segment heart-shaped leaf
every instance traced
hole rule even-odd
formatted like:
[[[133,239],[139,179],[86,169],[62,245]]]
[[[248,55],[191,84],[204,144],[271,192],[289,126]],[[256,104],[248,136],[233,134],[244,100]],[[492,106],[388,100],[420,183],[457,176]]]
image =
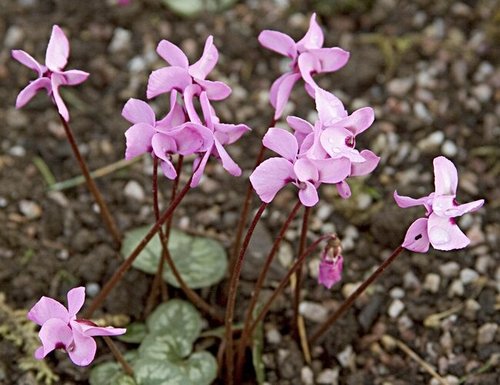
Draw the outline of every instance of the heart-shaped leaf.
[[[112,362],[107,362],[93,367],[90,373],[89,380],[90,385],[137,385],[134,379],[124,373],[121,367],[118,363]]]
[[[149,334],[143,341],[138,349],[141,357],[148,358],[176,363],[189,355],[192,349],[192,342],[181,336],[177,336],[170,334],[163,335],[155,334]]]
[[[159,305],[148,318],[146,322],[149,333],[156,334],[167,334],[185,339],[192,344],[197,339],[200,334],[202,325],[202,318],[200,314],[192,304],[188,302],[176,299],[172,299],[166,303]]]
[[[209,385],[214,381],[217,375],[217,362],[213,355],[205,351],[197,352],[191,355],[188,360],[181,363],[180,368],[194,385]]]
[[[175,13],[181,16],[186,17],[193,17],[199,14],[204,11],[219,11],[223,10],[233,4],[237,0],[185,0],[181,1],[177,0],[163,0],[163,3],[168,7]]]
[[[211,286],[221,281],[225,274],[227,267],[227,257],[224,248],[215,240],[203,237],[194,237],[172,228],[169,240],[169,250],[175,265],[188,286],[193,289]],[[133,266],[138,269],[151,274],[156,273],[162,252],[161,242],[158,235],[153,237],[134,262]],[[126,233],[122,248],[122,255],[128,256],[149,231],[149,227],[140,227]],[[165,263],[163,276],[166,281],[175,287],[179,287],[176,278]]]
[[[176,365],[167,361],[157,360],[149,358],[139,358],[133,365],[134,374],[138,385],[195,385],[185,381],[186,377],[179,366]]]
[[[140,343],[145,338],[147,333],[146,327],[145,323],[135,322],[128,325],[126,329],[126,333],[123,335],[117,337],[119,340],[130,343]]]

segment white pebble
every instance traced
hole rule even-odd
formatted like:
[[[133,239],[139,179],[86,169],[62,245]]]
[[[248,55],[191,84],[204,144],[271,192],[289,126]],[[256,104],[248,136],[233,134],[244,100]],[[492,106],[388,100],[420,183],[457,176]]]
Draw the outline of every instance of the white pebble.
[[[328,313],[327,309],[323,306],[317,303],[306,301],[304,301],[299,304],[299,313],[309,320],[318,323],[323,322],[327,319]]]
[[[495,323],[486,323],[479,328],[478,333],[477,340],[477,344],[480,345],[488,344],[494,341],[498,328],[498,325]]]
[[[317,378],[317,382],[318,384],[327,385],[338,385],[339,373],[339,368],[334,368],[336,369],[326,369],[321,372],[318,376]]]
[[[441,150],[445,156],[453,157],[457,154],[458,150],[457,146],[451,141],[450,140],[446,140],[443,144],[441,148]]]
[[[453,277],[457,275],[459,271],[460,267],[458,263],[453,261],[444,264],[439,267],[440,271],[444,276],[449,277]]]
[[[460,274],[460,278],[463,284],[466,285],[475,281],[479,276],[479,274],[475,271],[469,268],[464,268],[466,269],[461,270]]]
[[[452,297],[457,296],[459,297],[463,295],[464,293],[464,288],[463,284],[461,280],[456,279],[456,280],[453,281],[449,288],[448,292],[448,296]]]
[[[42,213],[42,210],[40,206],[35,202],[27,200],[21,200],[19,203],[19,209],[22,214],[29,219],[36,219],[40,217]]]
[[[313,371],[308,367],[306,366],[301,369],[301,376],[302,384],[307,385],[314,385],[314,376]]]
[[[137,181],[133,180],[131,180],[125,185],[124,190],[124,194],[129,198],[134,199],[138,201],[143,201],[145,197],[145,195],[144,191],[142,187]]]
[[[423,287],[428,291],[432,293],[436,293],[439,291],[440,281],[441,283],[441,278],[438,274],[432,273],[426,275]]]
[[[348,345],[346,348],[337,355],[337,358],[342,367],[347,368],[347,367],[351,367],[354,365],[355,355],[353,349],[351,345]]]
[[[388,311],[388,315],[392,318],[397,318],[401,313],[404,309],[405,307],[404,303],[400,300],[399,299],[395,299],[391,304],[389,307]]]
[[[131,46],[132,32],[122,28],[115,28],[111,42],[109,46],[109,51],[112,53],[116,53],[127,49]]]

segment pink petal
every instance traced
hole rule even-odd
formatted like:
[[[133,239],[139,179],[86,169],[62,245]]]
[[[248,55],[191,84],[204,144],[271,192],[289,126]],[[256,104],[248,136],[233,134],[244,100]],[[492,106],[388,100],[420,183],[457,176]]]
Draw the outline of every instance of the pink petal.
[[[177,151],[176,142],[172,136],[161,133],[155,133],[152,137],[150,143],[152,147],[154,154],[159,158],[165,161],[170,161],[170,155]]]
[[[276,120],[280,118],[287,103],[291,93],[292,89],[295,84],[301,77],[299,73],[285,73],[276,80],[271,87],[270,94],[270,99],[271,105],[275,108],[275,112],[274,117]]]
[[[342,255],[338,255],[333,261],[322,259],[319,266],[318,283],[323,285],[329,289],[336,283],[340,281],[342,277],[343,263],[343,259]]]
[[[78,312],[83,306],[85,299],[85,287],[78,287],[70,290],[67,294],[68,309],[69,317],[71,318],[75,317]]]
[[[77,85],[82,83],[88,78],[89,74],[89,73],[79,70],[70,70],[63,72],[63,73],[65,80],[65,85],[69,85],[72,86]]]
[[[223,100],[227,98],[231,94],[232,90],[228,85],[221,81],[213,81],[207,80],[195,79],[195,82],[199,84],[206,92],[210,100]]]
[[[155,114],[151,107],[145,102],[138,99],[130,98],[122,109],[122,116],[130,122],[134,124],[145,123],[151,126],[155,127]]]
[[[243,124],[236,124],[238,125],[230,124],[218,123],[214,125],[214,129],[221,144],[226,145],[231,144],[240,139],[243,134],[251,130],[247,125]],[[223,138],[220,137],[223,136]]]
[[[170,110],[166,116],[161,120],[156,122],[156,129],[161,132],[165,131],[167,132],[174,127],[177,127],[185,123],[186,119],[184,111],[181,105],[176,101],[177,91],[173,90],[171,94],[171,106]]]
[[[90,364],[94,359],[97,347],[95,342],[93,338],[85,335],[79,331],[75,328],[73,328],[73,332],[74,344],[71,349],[67,349],[67,351],[71,360],[75,365],[82,366],[86,366]]]
[[[466,213],[473,212],[478,210],[482,207],[484,203],[484,199],[480,199],[482,200],[477,200],[469,203],[456,206],[449,209],[445,211],[445,215],[452,217],[457,217],[465,214]]]
[[[222,165],[224,169],[234,176],[240,176],[241,174],[241,170],[240,168],[234,161],[227,152],[220,142],[216,139],[214,142],[216,149],[218,154],[221,159]]]
[[[198,185],[200,181],[207,163],[211,152],[211,148],[210,150],[208,150],[200,160],[194,163],[193,164],[194,171],[190,187],[194,188]]]
[[[368,174],[372,172],[377,166],[381,158],[379,157],[369,150],[364,150],[359,153],[366,160],[363,162],[355,163],[353,162],[351,166],[352,167],[351,172],[351,176],[363,176]]]
[[[42,325],[50,319],[56,318],[67,324],[70,317],[68,311],[62,304],[55,300],[51,298],[43,296],[31,309],[27,314],[27,318],[32,321],[39,325]]]
[[[345,180],[342,181],[336,184],[337,190],[341,198],[346,199],[348,199],[352,194],[351,190],[348,184]]]
[[[125,133],[126,140],[126,144],[125,159],[131,159],[135,157],[151,151],[152,147],[151,141],[155,133],[155,129],[151,125],[144,123],[139,123],[130,127]]]
[[[40,77],[43,75],[44,70],[45,70],[43,66],[30,55],[26,52],[22,50],[12,50],[11,53],[12,57],[19,62],[29,68],[37,72]]]
[[[435,249],[440,250],[449,251],[447,250],[461,249],[469,245],[470,241],[466,235],[462,232],[453,219],[439,216],[433,213],[429,216],[428,225],[428,234],[430,242]]]
[[[319,61],[319,66],[315,68],[317,73],[333,72],[338,70],[347,64],[350,55],[349,52],[337,47],[331,48],[325,48],[311,49],[307,52],[311,54]]]
[[[64,78],[60,75],[56,74],[52,74],[51,80],[52,92],[52,96],[55,103],[58,109],[59,114],[63,117],[66,122],[69,122],[69,113],[67,108],[59,92],[59,86],[64,84]]]
[[[289,132],[283,129],[271,127],[269,128],[262,141],[264,146],[273,151],[277,153],[289,161],[294,162],[298,152],[298,144],[296,138]]]
[[[458,181],[457,169],[451,161],[444,157],[440,156],[435,158],[433,162],[435,179],[434,178],[435,189],[436,195],[451,195],[455,196],[457,187]]]
[[[199,95],[203,92],[200,86],[196,84],[189,84],[185,89],[183,93],[184,105],[190,121],[198,124],[202,124],[201,120],[199,117],[193,102],[194,97]]]
[[[396,202],[399,207],[404,208],[412,207],[422,205],[426,206],[428,203],[430,196],[423,197],[417,199],[405,196],[399,196],[396,190],[393,195],[394,198]]]
[[[283,33],[276,31],[268,30],[264,30],[259,34],[258,39],[259,43],[266,48],[276,52],[282,55],[287,56],[294,60],[297,54],[297,50],[295,46],[295,41],[289,36]]]
[[[428,251],[429,247],[429,239],[427,234],[428,220],[427,218],[420,218],[413,222],[412,225],[408,229],[402,246],[407,249],[415,252],[424,253]]]
[[[30,82],[23,90],[21,90],[17,97],[16,102],[16,108],[21,108],[29,102],[36,94],[39,90],[44,89],[49,93],[51,89],[51,83],[49,78],[43,77]]]
[[[171,132],[177,143],[177,152],[182,155],[189,155],[197,152],[201,152],[205,151],[212,146],[214,139],[213,132],[202,125],[188,122],[175,131]]]
[[[324,40],[324,36],[322,31],[316,20],[316,15],[315,13],[311,16],[309,28],[306,34],[301,40],[297,42],[297,47],[300,52],[311,49],[320,48],[322,47]]]
[[[158,45],[156,51],[166,62],[172,66],[176,66],[181,67],[187,69],[189,65],[188,59],[181,49],[176,45],[167,40],[162,40]]]
[[[38,360],[43,358],[55,349],[61,347],[67,349],[71,344],[73,340],[73,334],[71,329],[66,322],[57,318],[52,318],[44,322],[39,333],[39,337],[42,343],[43,350],[38,349],[35,356]]]
[[[319,60],[313,55],[308,52],[304,52],[299,55],[298,60],[298,66],[301,76],[305,82],[307,84],[313,89],[319,88],[316,82],[313,80],[312,75],[313,73],[317,73],[320,66]]]
[[[218,53],[217,49],[213,43],[213,36],[209,36],[206,41],[203,53],[200,59],[195,63],[189,67],[189,73],[192,77],[197,79],[204,80],[206,77],[212,70],[217,63],[218,59]]]
[[[347,117],[347,112],[344,107],[342,102],[335,95],[320,88],[317,88],[315,95],[316,108],[318,112],[319,119],[323,126],[327,127],[332,125],[337,122],[341,119]]]
[[[150,99],[155,97],[163,93],[167,93],[175,89],[182,92],[192,81],[191,77],[185,69],[180,67],[166,67],[153,71],[149,76],[147,88],[147,98]]]
[[[207,127],[213,130],[214,124],[214,123],[218,121],[218,119],[215,114],[215,112],[210,103],[207,93],[203,90],[200,94],[200,103],[204,119]]]
[[[348,117],[343,120],[340,124],[341,124],[355,135],[357,135],[363,132],[373,124],[374,118],[374,110],[369,107],[365,107],[359,109],[355,111]]]
[[[294,171],[298,180],[303,182],[307,181],[315,183],[314,182],[318,181],[319,177],[319,173],[317,168],[315,164],[310,160],[304,157],[296,160],[294,164]]]
[[[338,184],[344,180],[349,176],[351,169],[351,163],[348,159],[344,158],[334,159],[313,160],[319,172],[319,181],[322,183]]]
[[[101,327],[93,325],[92,323],[86,320],[74,320],[70,322],[73,327],[76,323],[76,328],[80,330],[83,335],[91,337],[98,336],[113,336],[122,335],[126,333],[126,328],[115,328],[110,326],[106,327]]]
[[[293,116],[289,116],[285,119],[290,127],[297,132],[299,132],[307,135],[313,132],[313,126],[307,121],[298,117]]]
[[[349,140],[352,140],[352,133],[346,129],[339,127],[331,127],[326,129],[321,133],[320,138],[321,144],[325,151],[334,159],[342,157],[346,157],[353,162],[364,162],[365,158],[355,149],[350,147],[345,143]]]
[[[268,203],[272,201],[280,189],[295,178],[293,170],[293,164],[285,159],[274,157],[266,160],[259,165],[253,172],[250,177],[251,184],[258,195],[263,202]]]
[[[319,200],[317,189],[313,184],[307,181],[306,182],[302,182],[305,186],[304,188],[300,188],[299,191],[299,198],[302,204],[307,207],[311,207],[317,204]]]
[[[177,172],[174,166],[170,160],[162,160],[160,163],[160,167],[164,176],[171,180],[175,180],[177,177]]]
[[[69,41],[60,27],[55,24],[52,29],[52,33],[49,41],[46,53],[46,57],[45,62],[47,67],[53,72],[57,72],[63,69],[67,63],[69,55]]]

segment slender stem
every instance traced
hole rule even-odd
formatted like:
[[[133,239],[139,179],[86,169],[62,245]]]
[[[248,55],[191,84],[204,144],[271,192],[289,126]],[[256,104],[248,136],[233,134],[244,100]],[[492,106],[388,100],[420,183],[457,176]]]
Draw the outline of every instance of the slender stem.
[[[115,344],[110,337],[106,336],[102,336],[105,342],[111,351],[117,361],[119,362],[123,369],[126,374],[130,376],[133,376],[133,370],[129,364],[127,362],[116,345]]]
[[[98,204],[100,213],[105,223],[118,247],[121,245],[122,237],[110,212],[97,186],[91,176],[88,167],[79,150],[73,133],[69,125],[63,117],[58,113],[60,119],[62,123],[68,140],[85,179],[87,185],[97,204]]]
[[[293,319],[292,326],[293,330],[297,330],[299,313],[300,294],[302,279],[302,266],[300,266],[296,273],[296,283],[294,292],[293,309]],[[297,255],[301,256],[305,248],[307,240],[308,222],[311,209],[310,207],[306,207],[304,212],[298,251]]]
[[[294,263],[266,303],[265,303],[260,312],[254,321],[251,325],[249,329],[248,336],[251,336],[258,324],[262,321],[269,310],[272,304],[277,297],[284,289],[287,285],[291,277],[303,263],[307,257],[314,251],[319,244],[324,240],[331,237],[331,235],[324,235],[311,244],[304,252]]]
[[[267,206],[267,203],[262,203],[255,215],[245,237],[237,260],[231,273],[225,319],[225,334],[226,350],[225,354],[226,358],[226,365],[227,385],[233,385],[233,373],[234,369],[233,364],[233,332],[232,327],[234,315],[234,309],[236,298],[237,288],[245,254],[249,244],[252,235],[259,220]]]
[[[102,303],[106,299],[110,292],[122,278],[131,266],[134,261],[149,242],[159,230],[163,224],[173,213],[176,208],[190,189],[191,177],[172,203],[161,216],[159,220],[154,224],[142,240],[120,266],[117,270],[104,286],[99,294],[95,298],[85,313],[85,318],[90,318],[95,311]]]
[[[398,246],[388,258],[364,281],[342,304],[312,335],[310,339],[311,344],[315,343],[335,322],[336,320],[348,310],[359,296],[365,291],[368,286],[376,280],[395,259],[404,249],[402,246]]]
[[[242,236],[246,225],[249,209],[252,201],[253,193],[253,188],[249,180],[248,183],[244,201],[238,224],[234,243],[229,265],[230,267],[230,271],[232,271],[234,263],[237,257],[240,248]],[[255,163],[253,170],[261,163],[264,157],[265,152],[265,148],[262,142],[261,146],[257,157]],[[274,115],[267,127],[273,127],[276,122]]]
[[[241,338],[239,343],[236,358],[237,356],[236,375],[236,383],[239,383],[239,376],[244,362],[245,344],[248,338],[247,334],[252,320],[252,315],[266,276],[276,253],[286,231],[302,205],[299,200],[294,207],[286,220],[283,224],[279,232],[260,272],[245,316],[245,320]]]

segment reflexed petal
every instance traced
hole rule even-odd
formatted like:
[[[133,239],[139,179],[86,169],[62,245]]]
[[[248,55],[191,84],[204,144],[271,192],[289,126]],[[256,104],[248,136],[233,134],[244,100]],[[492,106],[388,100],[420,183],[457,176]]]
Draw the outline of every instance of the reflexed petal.
[[[145,123],[151,126],[155,127],[155,114],[151,107],[145,102],[141,100],[132,98],[127,101],[122,110],[122,116],[130,122],[134,124]]]
[[[319,200],[317,189],[313,184],[307,181],[305,182],[301,182],[305,184],[305,187],[299,189],[299,198],[302,204],[307,207],[311,207],[317,204]]]
[[[44,89],[49,93],[51,89],[51,83],[49,78],[42,77],[30,82],[23,90],[21,90],[17,97],[16,102],[16,108],[21,108],[29,102],[36,94],[39,90]]]
[[[348,199],[352,194],[351,190],[348,184],[345,180],[342,181],[336,184],[337,190],[342,199]]]
[[[199,101],[200,99],[200,104],[205,122],[207,127],[213,130],[215,121],[219,120],[216,117],[215,112],[211,105],[208,97],[206,92],[202,91],[200,94]]]
[[[297,42],[297,48],[301,51],[318,48],[322,47],[324,40],[324,36],[322,31],[316,20],[316,13],[312,13],[314,14],[311,16],[309,28],[306,34],[301,40]]]
[[[415,221],[408,229],[402,246],[407,249],[415,252],[424,253],[428,251],[429,247],[429,239],[427,234],[428,220],[427,218],[420,218]]]
[[[186,70],[180,67],[165,67],[154,71],[149,76],[147,88],[147,98],[150,99],[155,97],[163,93],[167,93],[175,89],[181,91],[183,91],[192,81],[191,77]]]
[[[240,139],[243,134],[251,130],[247,125],[243,124],[230,124],[218,123],[214,125],[214,129],[221,144],[226,145],[231,144]],[[220,137],[223,136],[223,138]]]
[[[172,180],[176,179],[177,175],[177,172],[174,166],[170,160],[162,160],[160,163],[160,167],[163,173],[168,179]]]
[[[394,198],[398,206],[402,208],[406,208],[416,206],[423,205],[427,207],[426,204],[428,203],[430,196],[415,199],[410,197],[398,195],[397,191],[395,191],[393,195]]]
[[[231,175],[236,176],[240,176],[241,174],[241,170],[240,168],[234,161],[227,152],[220,142],[216,139],[214,142],[217,152],[221,160],[223,168],[231,174]]]
[[[86,366],[90,364],[93,360],[95,356],[96,350],[96,343],[93,338],[85,335],[79,331],[74,327],[73,332],[74,344],[72,349],[67,349],[70,358],[73,363],[79,366]]]
[[[377,166],[380,160],[381,159],[370,150],[364,150],[359,153],[365,160],[364,162],[352,163],[351,167],[351,176],[363,176],[368,174],[372,172]]]
[[[338,184],[344,180],[349,176],[351,169],[351,163],[348,159],[344,158],[334,159],[313,160],[319,172],[319,181],[322,183]]]
[[[43,75],[44,70],[43,66],[30,55],[26,52],[22,50],[12,50],[11,53],[12,57],[19,62],[29,68],[37,72],[40,77]]]
[[[280,189],[295,178],[293,170],[293,164],[285,159],[274,157],[266,160],[259,165],[253,172],[250,177],[251,184],[258,195],[263,202],[268,203],[272,201]]]
[[[189,65],[188,59],[181,49],[176,45],[167,40],[163,39],[165,40],[160,41],[157,47],[156,51],[166,62],[172,66],[178,66],[187,69]]]
[[[167,115],[161,120],[156,122],[156,129],[160,132],[167,132],[171,129],[179,126],[185,123],[186,118],[182,106],[178,103],[176,98],[177,96],[177,91],[173,90],[171,94],[170,109]]]
[[[295,161],[298,151],[298,144],[295,137],[289,132],[283,129],[271,127],[269,128],[262,141],[264,146],[280,155],[291,162]]]
[[[348,117],[343,120],[340,124],[341,124],[355,135],[357,135],[361,133],[371,126],[374,120],[374,110],[369,107],[365,107],[359,109],[355,111]]]
[[[298,180],[304,182],[309,181],[314,183],[318,181],[319,177],[319,173],[317,168],[315,164],[310,160],[306,158],[301,158],[296,160],[294,164],[294,171]]]
[[[270,100],[271,104],[275,109],[274,119],[279,119],[281,116],[290,96],[293,87],[298,80],[302,76],[298,73],[285,73],[276,80],[271,87],[270,94]]]
[[[56,72],[61,70],[66,66],[69,55],[69,41],[60,27],[55,24],[52,29],[52,33],[47,47],[45,63],[46,65],[51,71]]]
[[[212,100],[216,100],[216,101],[225,99],[231,94],[232,90],[228,85],[221,81],[213,81],[207,80],[195,79],[195,82],[199,84],[206,92],[209,99]]]
[[[211,149],[206,151],[206,152],[203,156],[200,161],[196,162],[193,163],[193,166],[194,170],[192,180],[190,186],[190,187],[194,188],[198,185],[200,181],[207,163],[211,152]]]
[[[89,73],[79,70],[68,70],[63,73],[65,80],[65,85],[71,85],[71,86],[80,84],[84,82],[88,77]]]
[[[200,59],[195,63],[189,67],[189,74],[194,78],[204,80],[206,77],[212,70],[217,63],[218,59],[218,51],[213,42],[213,36],[209,36],[206,40],[203,53]]]
[[[100,327],[95,325],[85,320],[74,320],[70,322],[73,327],[76,323],[76,327],[86,336],[91,336],[89,337],[98,336],[113,336],[125,334],[126,330],[125,328],[115,328],[110,326],[106,327]]]
[[[152,137],[150,143],[152,147],[154,154],[159,158],[165,161],[170,161],[170,154],[177,151],[176,141],[172,136],[161,133],[155,133]]]
[[[51,80],[52,92],[52,96],[55,103],[58,109],[59,114],[63,117],[66,122],[69,122],[69,113],[67,108],[59,92],[59,86],[64,84],[64,78],[60,75],[56,74],[52,74]]]
[[[482,207],[484,203],[484,199],[480,199],[482,200],[477,200],[469,203],[460,205],[450,208],[449,209],[445,211],[445,215],[453,217],[457,217],[463,215],[463,214],[476,211]]]
[[[435,179],[434,178],[435,190],[436,195],[451,195],[455,196],[457,187],[458,181],[457,169],[451,161],[444,157],[440,156],[435,158],[433,162]]]
[[[57,318],[52,318],[43,323],[39,333],[39,337],[42,343],[43,351],[37,351],[36,356],[37,360],[43,358],[52,351],[57,348],[62,347],[66,349],[70,346],[73,340],[73,334],[71,329],[66,322]]]
[[[316,108],[318,112],[319,119],[323,126],[327,127],[333,125],[334,123],[347,116],[347,112],[344,107],[342,102],[335,95],[320,88],[317,87],[315,95]]]
[[[469,238],[465,235],[455,223],[453,219],[445,217],[441,217],[433,213],[429,216],[428,225],[428,234],[430,242],[435,249],[447,251],[450,250],[465,248],[470,242]]]
[[[194,106],[193,99],[194,97],[199,95],[202,91],[200,86],[196,84],[189,84],[185,89],[183,93],[183,97],[186,110],[190,121],[194,123],[201,124],[202,123]]]
[[[189,155],[197,152],[201,152],[205,151],[213,145],[213,132],[202,125],[188,122],[175,131],[172,131],[171,135],[175,138],[177,145],[177,152],[182,155]]]
[[[69,323],[69,314],[67,309],[60,303],[52,298],[43,296],[31,309],[27,314],[27,318],[32,321],[39,325],[43,324],[50,319],[54,318],[59,319],[65,323]]]
[[[298,58],[298,66],[301,76],[307,85],[308,85],[314,89],[318,88],[318,86],[312,77],[312,73],[317,73],[320,66],[319,60],[314,56],[308,52],[300,54]]]
[[[331,48],[325,48],[311,49],[307,52],[311,54],[319,61],[319,67],[315,69],[319,73],[331,72],[336,71],[346,65],[350,55],[349,52],[337,47]]]
[[[70,290],[67,294],[68,309],[69,317],[73,318],[83,306],[85,299],[85,287],[78,287]]]
[[[294,60],[297,54],[297,50],[295,45],[295,41],[289,36],[283,33],[277,31],[269,30],[264,30],[259,34],[258,39],[259,43],[263,46],[282,55],[289,57]]]
[[[290,127],[297,132],[299,132],[307,135],[313,132],[313,125],[311,124],[307,121],[301,118],[293,116],[289,116],[285,119]]]
[[[126,140],[126,144],[125,159],[131,159],[135,157],[151,151],[152,147],[151,141],[153,136],[155,133],[155,129],[151,125],[144,123],[139,123],[130,127],[125,133]]]

